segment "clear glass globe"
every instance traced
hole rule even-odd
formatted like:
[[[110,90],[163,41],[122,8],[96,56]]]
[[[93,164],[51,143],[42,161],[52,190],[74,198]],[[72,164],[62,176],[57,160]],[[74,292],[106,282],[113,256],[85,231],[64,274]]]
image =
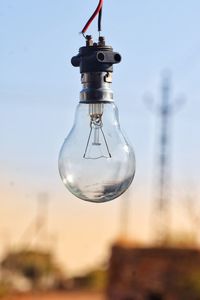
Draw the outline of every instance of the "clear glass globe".
[[[121,132],[118,115],[118,110],[115,104],[111,102],[109,103],[102,103],[90,104],[80,103],[77,107],[74,125],[64,142],[59,155],[59,171],[63,182],[70,192],[80,199],[92,202],[99,203],[109,201],[118,197],[126,191],[130,185],[134,177],[135,171],[135,160],[134,151]]]

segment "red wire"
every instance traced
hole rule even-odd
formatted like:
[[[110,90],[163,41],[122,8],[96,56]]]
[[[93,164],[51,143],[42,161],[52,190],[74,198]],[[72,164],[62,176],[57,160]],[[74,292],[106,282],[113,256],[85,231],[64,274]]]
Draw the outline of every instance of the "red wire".
[[[99,13],[103,5],[103,0],[99,0],[99,3],[95,11],[88,21],[84,27],[81,32],[82,33],[84,34],[87,30],[95,18]]]

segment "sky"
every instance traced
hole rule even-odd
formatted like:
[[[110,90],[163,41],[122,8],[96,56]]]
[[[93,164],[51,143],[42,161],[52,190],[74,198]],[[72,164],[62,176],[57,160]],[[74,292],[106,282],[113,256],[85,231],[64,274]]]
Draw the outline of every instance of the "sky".
[[[199,116],[200,102],[199,78],[200,74],[200,38],[199,34],[200,22],[199,14],[200,2],[196,0],[140,1],[126,0],[128,1],[105,0],[103,14],[103,34],[106,38],[107,43],[112,45],[123,57],[122,63],[115,67],[113,86],[116,103],[119,109],[121,125],[135,149],[137,164],[136,178],[126,195],[107,204],[98,205],[87,203],[75,198],[64,187],[59,177],[57,164],[58,154],[63,141],[73,124],[74,112],[79,100],[79,92],[81,88],[79,71],[70,64],[71,57],[78,53],[78,48],[84,45],[84,39],[79,33],[96,6],[97,1],[31,0],[0,0],[0,224],[1,251],[8,245],[15,246],[19,244],[22,235],[31,223],[37,211],[37,203],[40,193],[47,193],[49,200],[48,231],[55,237],[53,244],[54,251],[65,269],[70,273],[79,272],[102,261],[109,255],[108,248],[119,235],[120,229],[120,207],[130,197],[129,222],[129,236],[133,241],[140,240],[147,243],[151,238],[151,212],[153,200],[156,169],[156,160],[158,136],[158,116],[147,109],[145,98],[152,98],[155,104],[159,104],[161,79],[164,70],[170,70],[172,84],[171,101],[180,101],[184,103],[171,119],[171,152],[173,187],[172,207],[174,216],[174,226],[189,230],[191,225],[186,218],[183,201],[192,194],[197,200],[195,204],[200,211],[198,193],[200,162],[199,154],[200,144],[199,134],[200,124]],[[97,27],[96,20],[87,32],[97,38]]]

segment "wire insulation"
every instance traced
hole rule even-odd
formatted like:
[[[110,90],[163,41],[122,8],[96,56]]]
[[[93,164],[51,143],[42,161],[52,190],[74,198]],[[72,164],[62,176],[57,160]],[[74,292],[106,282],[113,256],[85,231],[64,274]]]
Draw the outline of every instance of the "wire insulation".
[[[88,21],[87,22],[83,29],[82,29],[81,33],[84,34],[88,29],[91,24],[98,14],[99,14],[98,29],[102,29],[101,28],[101,24],[102,12],[103,0],[99,0],[99,3],[95,11]],[[98,30],[100,31],[102,30]]]
[[[102,7],[99,13],[98,18],[98,28],[99,34],[102,30],[102,11],[103,7]]]

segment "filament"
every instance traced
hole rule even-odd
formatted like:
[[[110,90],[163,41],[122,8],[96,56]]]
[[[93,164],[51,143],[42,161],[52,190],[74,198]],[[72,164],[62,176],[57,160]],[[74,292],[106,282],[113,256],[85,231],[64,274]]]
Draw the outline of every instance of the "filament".
[[[103,130],[103,124],[102,120],[104,104],[100,103],[96,103],[98,104],[89,104],[90,125],[90,130],[86,145],[86,147],[84,153],[83,158],[88,159],[109,158],[111,158],[111,154],[108,145],[105,134]]]

